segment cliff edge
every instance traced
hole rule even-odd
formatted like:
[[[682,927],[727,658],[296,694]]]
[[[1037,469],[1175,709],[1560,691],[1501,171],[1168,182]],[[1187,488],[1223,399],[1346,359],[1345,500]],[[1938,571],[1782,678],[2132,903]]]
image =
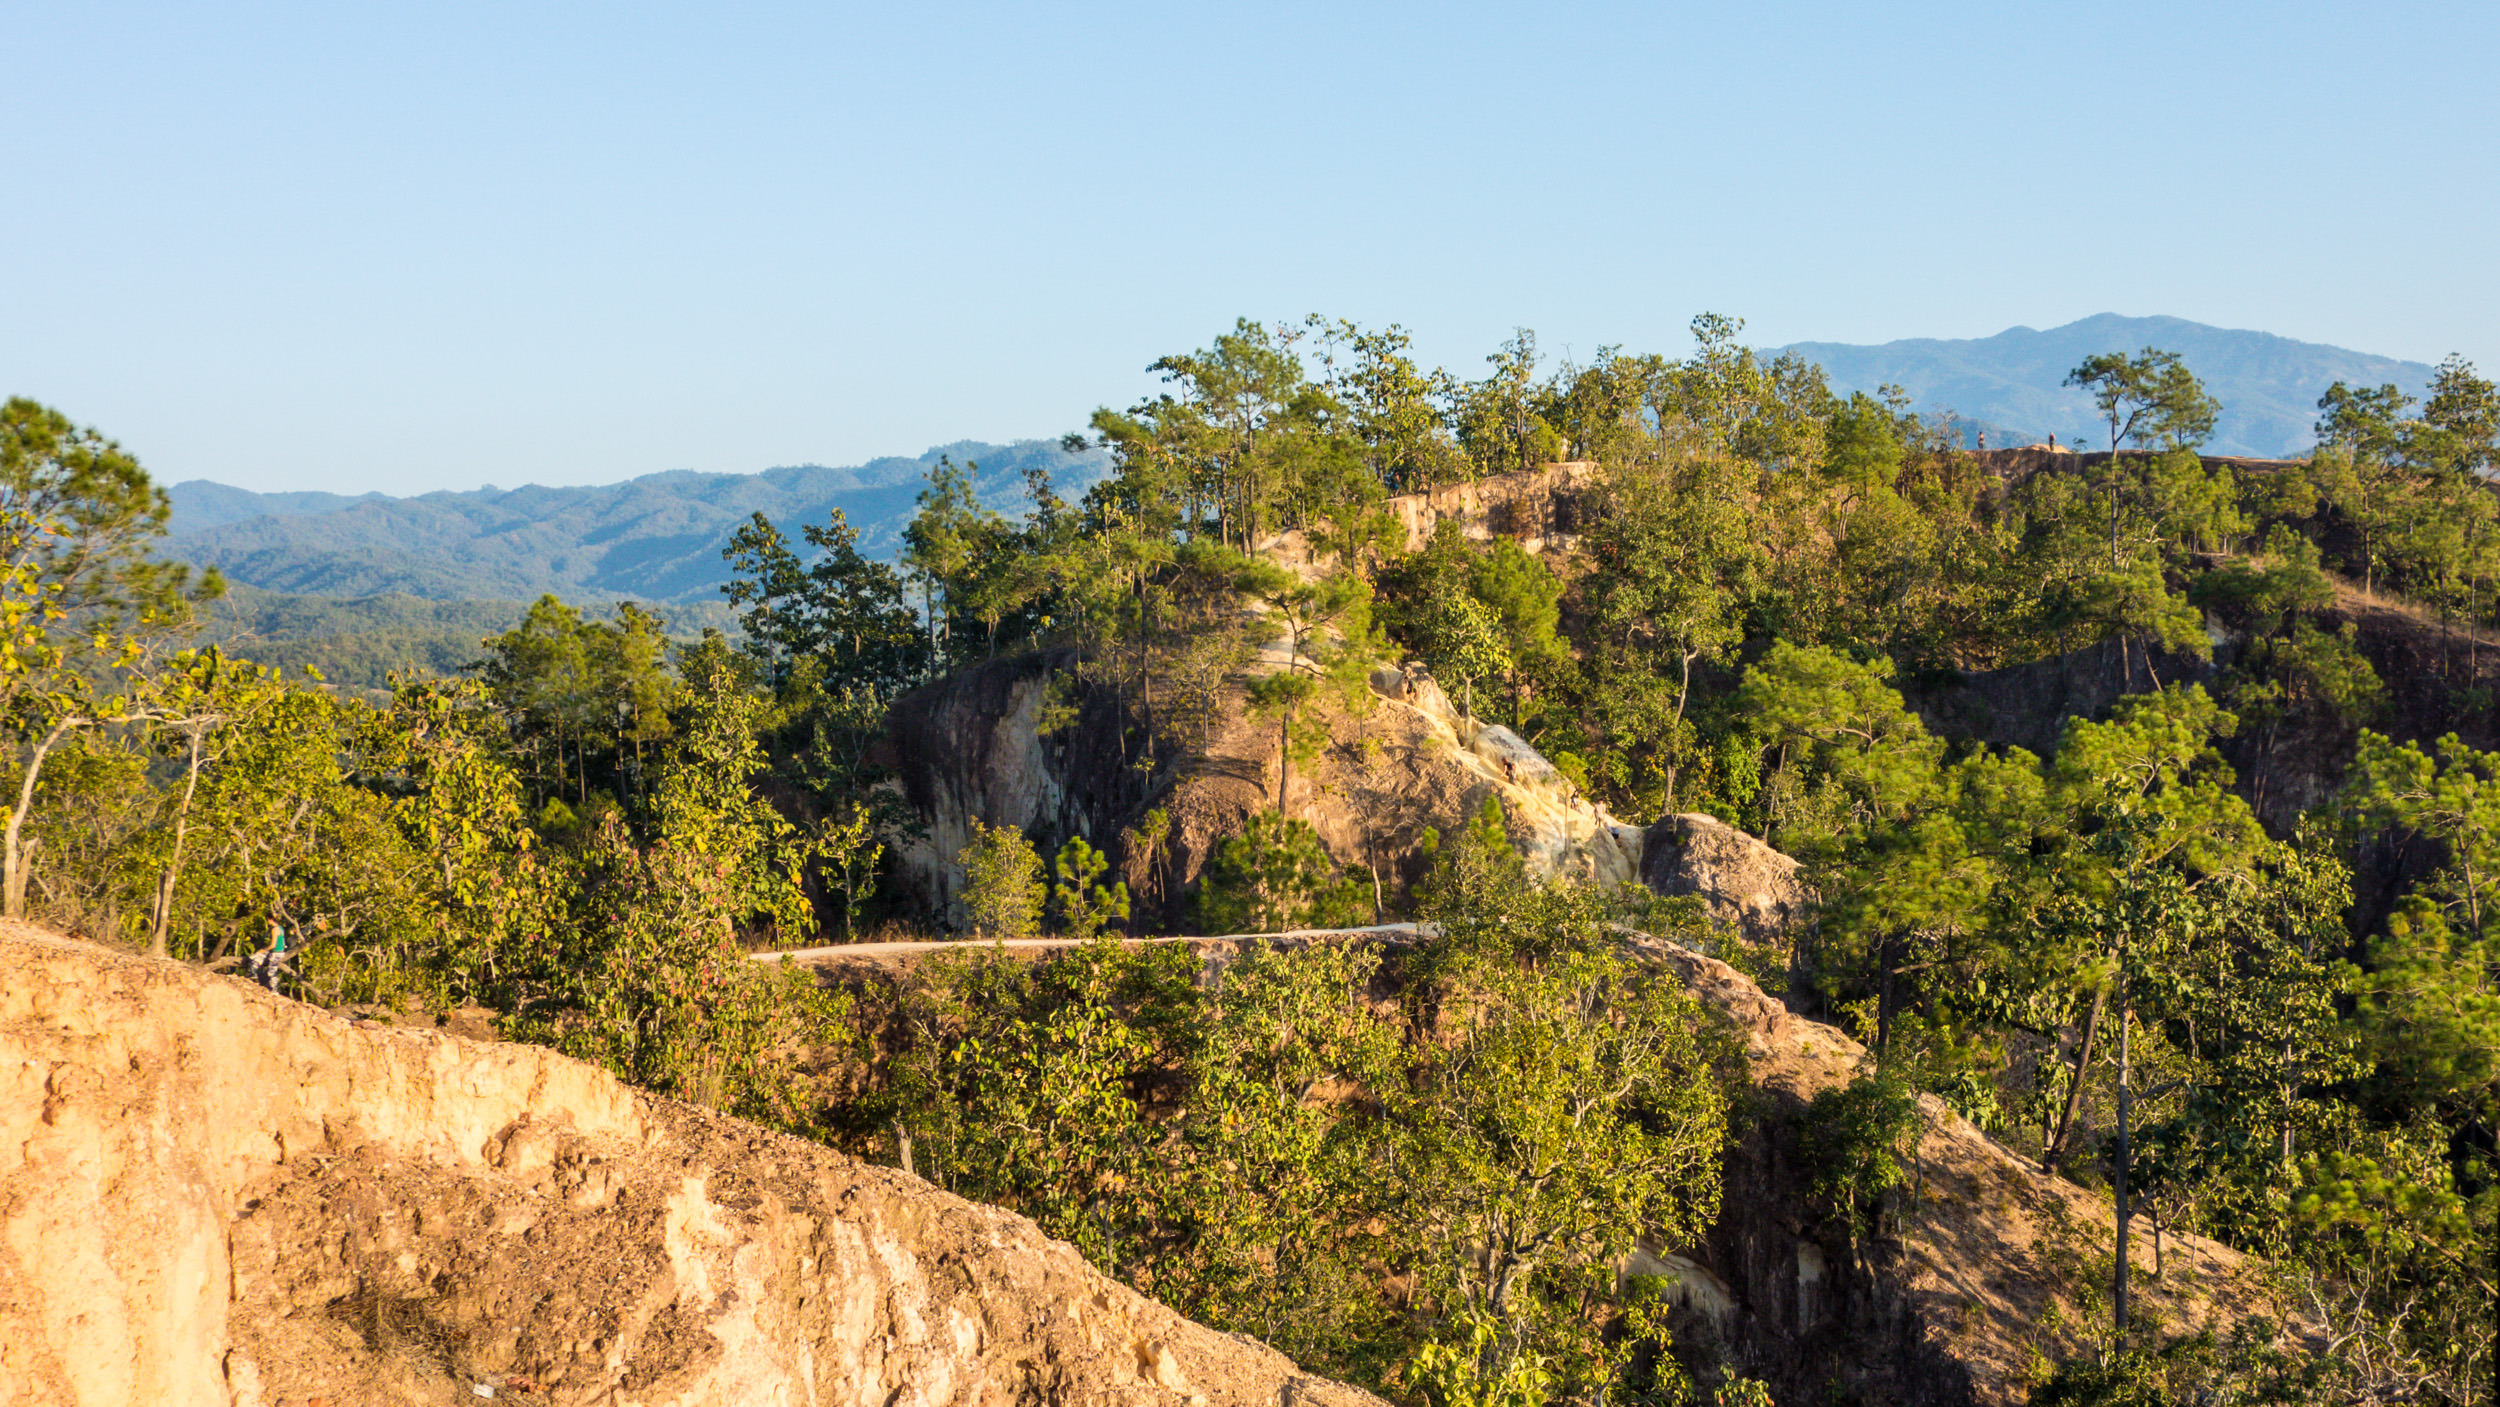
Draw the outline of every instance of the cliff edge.
[[[913,1178],[702,1110],[640,1095],[593,1067],[544,1049],[352,1021],[180,964],[126,955],[15,923],[0,927],[0,1311],[0,1403],[253,1407],[467,1403],[490,1397],[620,1407],[714,1404],[1172,1404],[1371,1404],[1368,1394],[1305,1375],[1271,1349],[1196,1325],[1100,1275],[1021,1217],[944,1194]]]

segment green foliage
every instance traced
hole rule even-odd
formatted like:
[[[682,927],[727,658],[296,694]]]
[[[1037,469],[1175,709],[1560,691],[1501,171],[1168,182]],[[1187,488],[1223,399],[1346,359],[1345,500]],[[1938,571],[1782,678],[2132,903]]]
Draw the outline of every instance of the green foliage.
[[[1094,882],[1108,869],[1108,860],[1081,837],[1071,837],[1054,858],[1051,903],[1064,933],[1088,941],[1100,933],[1108,922],[1128,920],[1131,900],[1125,882],[1116,881],[1107,888]]]
[[[801,886],[802,851],[797,827],[754,791],[753,783],[765,772],[766,759],[756,734],[764,705],[725,669],[687,680],[688,708],[677,749],[652,790],[652,839],[658,847],[691,853],[691,863],[712,868],[726,903],[719,926],[752,922],[790,946],[800,944],[815,931],[815,915]]]
[[[1502,1400],[1531,1386],[1579,1401],[1622,1384],[1637,1340],[1665,1333],[1614,1269],[1640,1236],[1692,1237],[1715,1212],[1731,1045],[1673,983],[1651,983],[1615,951],[1592,899],[1512,877],[1508,887],[1443,909],[1444,936],[1382,973],[1383,950],[1314,943],[1287,951],[1256,943],[1200,986],[1197,958],[1181,948],[1097,941],[1035,966],[971,952],[904,994],[896,1017],[911,1037],[884,1087],[855,1104],[849,1127],[881,1140],[907,1134],[916,1166],[943,1186],[1014,1207],[1193,1318],[1259,1337],[1332,1374],[1458,1400]],[[1405,995],[1391,1016],[1372,995],[1382,984]]]
[[[650,784],[642,761],[647,748],[672,736],[672,712],[678,704],[678,681],[667,673],[664,621],[630,602],[619,603],[610,620],[592,620],[550,595],[533,604],[514,628],[484,641],[486,653],[474,666],[528,751],[534,792],[544,801],[571,791],[576,809],[589,806],[594,769],[603,790],[640,793]]]
[[[1582,541],[1593,571],[1584,581],[1590,655],[1589,708],[1594,726],[1612,745],[1590,762],[1602,794],[1634,815],[1676,810],[1678,773],[1690,764],[1698,742],[1688,723],[1695,665],[1724,661],[1743,638],[1741,608],[1763,569],[1762,543],[1749,527],[1744,497],[1754,475],[1733,462],[1714,459],[1678,459],[1624,466],[1609,479],[1597,518]]]
[[[2134,356],[2113,352],[2088,358],[2067,375],[2066,383],[2090,393],[2110,428],[2110,447],[2113,454],[2125,443],[2157,445],[2164,448],[2191,447],[2209,436],[2219,407],[2177,354],[2149,348]]]
[[[1241,584],[1260,599],[1282,632],[1275,640],[1286,648],[1282,668],[1251,680],[1245,691],[1251,715],[1276,722],[1280,756],[1276,801],[1280,813],[1288,802],[1292,762],[1314,758],[1325,734],[1309,726],[1303,710],[1322,698],[1346,707],[1365,697],[1365,669],[1375,646],[1370,620],[1372,593],[1367,581],[1343,571],[1311,583],[1262,562],[1243,571]]]
[[[1585,1331],[1588,1304],[1613,1299],[1618,1263],[1644,1234],[1682,1245],[1695,1240],[1716,1214],[1727,1099],[1715,1073],[1724,1049],[1689,997],[1665,983],[1642,981],[1620,954],[1582,940],[1590,921],[1554,895],[1545,921],[1487,944],[1473,924],[1425,961],[1434,978],[1414,999],[1441,1017],[1435,1038],[1409,1046],[1405,1078],[1378,1087],[1386,1129],[1378,1164],[1396,1220],[1435,1249],[1415,1267],[1445,1326],[1469,1337],[1480,1381],[1500,1382],[1540,1362],[1571,1398],[1594,1394],[1626,1371],[1631,1344],[1606,1344]]]
[[[1527,1349],[1504,1352],[1499,1330],[1489,1322],[1470,1323],[1462,1340],[1428,1342],[1420,1347],[1405,1371],[1401,1382],[1432,1407],[1542,1407],[1553,1400],[1560,1385],[1546,1356]]]
[[[1196,903],[1198,929],[1208,933],[1274,933],[1303,928],[1349,926],[1369,922],[1374,918],[1369,892],[1341,872],[1309,822],[1260,811],[1245,818],[1243,831],[1219,845],[1207,868]]]
[[[926,665],[923,635],[905,602],[903,581],[890,565],[868,558],[858,550],[859,534],[838,508],[824,525],[804,525],[801,535],[818,556],[804,563],[765,514],[758,512],[732,536],[723,554],[736,575],[722,589],[730,605],[741,610],[742,649],[756,659],[773,686],[784,686],[802,661],[816,661],[819,687],[872,689],[892,692],[920,678]],[[944,457],[934,473],[944,476],[949,491],[971,492]],[[931,528],[932,541],[955,528]]]
[[[965,929],[976,939],[1024,937],[1039,932],[1047,895],[1040,856],[1019,829],[1009,826],[990,827],[977,818],[970,818],[971,842],[955,857],[966,878],[959,900]]]
[[[2065,1362],[2029,1399],[2033,1407],[2325,1407],[2329,1404],[2371,1400],[2355,1393],[2367,1388],[2336,1358],[2304,1352],[2276,1323],[2250,1318],[2220,1337],[2209,1331]]]
[[[2446,864],[2404,897],[2372,952],[2372,969],[2363,980],[2364,1007],[2385,1077],[2406,1088],[2409,1097],[2490,1130],[2500,1113],[2500,941],[2489,918],[2500,876],[2500,755],[2478,752],[2450,734],[2426,752],[2365,731],[2354,767],[2351,800],[2366,823],[2424,837],[2445,851]]]
[[[401,833],[425,860],[443,926],[441,942],[422,956],[436,991],[446,998],[493,1001],[510,1009],[544,997],[566,880],[544,857],[531,821],[525,784],[502,749],[506,734],[484,688],[474,681],[409,683],[399,689],[389,714],[367,722],[365,767],[395,795],[392,811]],[[397,968],[405,960],[388,949],[375,953],[378,966]]]
[[[1911,1178],[1906,1163],[1914,1157],[1916,1141],[1922,1131],[1913,1089],[1896,1074],[1880,1071],[1822,1091],[1811,1100],[1801,1115],[1800,1153],[1813,1170],[1813,1190],[1832,1205],[1855,1238],[1874,1234],[1883,1196]]]
[[[612,818],[586,846],[577,872],[579,888],[563,943],[568,981],[559,990],[563,1014],[518,1028],[525,1038],[545,1039],[636,1084],[787,1130],[809,1128],[820,1101],[808,1068],[822,1030],[843,1018],[845,1000],[820,989],[811,971],[754,962],[737,938],[737,925],[755,899],[752,875],[743,874],[734,854],[717,848],[718,831],[699,824],[691,831],[663,830],[655,842],[638,846]]]
[[[1568,674],[1573,662],[1557,631],[1563,583],[1547,566],[1504,537],[1480,551],[1470,544],[1454,520],[1442,519],[1425,548],[1384,563],[1377,574],[1388,605],[1382,615],[1388,634],[1422,661],[1438,681],[1455,691],[1464,707],[1522,728],[1530,726],[1531,699]],[[1501,682],[1504,696],[1476,699],[1477,684]]]
[[[0,537],[0,568],[38,586],[58,609],[79,615],[81,629],[161,630],[190,623],[198,606],[222,593],[223,582],[213,573],[195,587],[185,566],[151,559],[149,549],[166,532],[171,505],[134,456],[92,428],[81,428],[62,413],[21,396],[0,403],[0,513],[14,528]],[[16,525],[39,525],[40,531],[17,530]]]

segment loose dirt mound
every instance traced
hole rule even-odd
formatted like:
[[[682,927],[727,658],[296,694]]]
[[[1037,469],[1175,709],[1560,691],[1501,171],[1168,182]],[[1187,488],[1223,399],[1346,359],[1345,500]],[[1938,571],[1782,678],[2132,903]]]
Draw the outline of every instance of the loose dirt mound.
[[[0,933],[0,1253],[0,1404],[440,1404],[499,1397],[580,1404],[1363,1404],[1367,1395],[1304,1375],[1270,1349],[1197,1326],[1100,1276],[1025,1219],[943,1194],[911,1178],[703,1111],[638,1095],[593,1068],[543,1049],[354,1023],[228,980],[6,924]]]

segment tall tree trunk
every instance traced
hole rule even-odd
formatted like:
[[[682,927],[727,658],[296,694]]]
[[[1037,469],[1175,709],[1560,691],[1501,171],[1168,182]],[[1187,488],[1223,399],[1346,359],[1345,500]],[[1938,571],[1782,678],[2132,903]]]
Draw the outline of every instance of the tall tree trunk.
[[[2070,1089],[2060,1115],[2055,1133],[2043,1155],[2044,1171],[2054,1173],[2065,1152],[2065,1146],[2083,1095],[2084,1086],[2097,1035],[2097,1030],[2107,997],[2107,989],[2098,989],[2089,1010],[2081,1044],[2074,1065]]]
[[[193,722],[190,734],[186,783],[175,821],[173,846],[170,859],[159,879],[150,935],[150,955],[161,958],[168,956],[170,915],[172,903],[184,859],[188,814],[194,800],[201,763],[202,743],[206,720]]]
[[[1681,725],[1689,695],[1690,681],[1690,666],[1695,652],[1680,647],[1681,671],[1677,704],[1671,738],[1675,752],[1671,753],[1667,769],[1665,807],[1667,814],[1675,814],[1676,793],[1680,771]]]
[[[2129,1231],[2132,1212],[2129,1183],[2131,1119],[2130,1046],[2131,1014],[2128,1008],[2124,969],[2124,946],[2122,942],[2121,969],[2116,979],[2119,989],[2119,1012],[2118,1121],[2114,1176],[2115,1208],[2115,1263],[2113,1305],[2114,1332],[2122,1337],[2127,1327],[2129,1286]]]
[[[88,725],[91,720],[72,716],[58,721],[34,748],[27,761],[15,805],[11,808],[4,835],[0,835],[0,911],[10,918],[25,918],[25,895],[28,878],[28,851],[22,832],[43,765],[49,754],[70,731]]]
[[[1281,818],[1285,813],[1287,788],[1289,783],[1290,759],[1290,732],[1292,709],[1288,708],[1281,712],[1279,725],[1280,743],[1280,769],[1277,796],[1277,809]]]

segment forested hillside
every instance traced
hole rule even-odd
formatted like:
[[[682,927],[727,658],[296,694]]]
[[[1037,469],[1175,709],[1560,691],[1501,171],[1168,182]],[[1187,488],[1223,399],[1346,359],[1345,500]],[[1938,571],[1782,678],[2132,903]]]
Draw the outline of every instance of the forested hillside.
[[[967,442],[934,449],[916,459],[886,458],[855,467],[794,466],[749,474],[662,473],[597,488],[488,488],[399,499],[382,495],[256,494],[200,480],[170,490],[172,552],[196,565],[273,592],[355,598],[397,594],[441,601],[527,601],[546,593],[669,601],[713,601],[724,579],[718,544],[735,525],[758,510],[789,520],[816,520],[838,507],[862,528],[873,550],[891,550],[928,468],[943,456],[978,466],[981,488],[995,501],[1016,504],[1027,469],[1042,468],[1064,485],[1082,486],[1099,473],[1099,459],[1046,442],[992,445]]]
[[[2491,1393],[2500,1076],[2499,793],[2499,390],[2453,359],[2422,390],[2337,382],[2314,399],[2315,454],[2260,462],[2199,454],[2226,408],[2174,349],[2091,355],[2066,368],[2120,454],[1972,453],[1901,398],[1838,393],[1811,362],[1749,350],[1734,319],[1704,315],[1689,351],[1548,363],[1523,331],[1471,378],[1417,365],[1398,329],[1249,322],[1155,364],[1164,392],[1091,418],[1082,488],[1031,473],[1018,511],[952,457],[927,466],[889,560],[845,517],[747,513],[710,539],[742,630],[671,649],[666,609],[543,601],[485,644],[480,678],[408,682],[376,705],[305,687],[190,634],[211,590],[156,559],[167,500],[117,447],[24,400],[6,411],[8,693],[17,772],[0,870],[9,911],[204,963],[290,939],[290,991],[410,1012],[482,1004],[512,1038],[550,1042],[639,1084],[811,1136],[1020,1211],[1155,1298],[1410,1404],[1805,1401],[1833,1392],[1710,1332],[1665,1267],[1719,1223],[1731,1148],[1774,1146],[1832,1283],[1873,1283],[1928,1186],[1916,1111],[1932,1098],[2115,1218],[2116,1243],[2075,1236],[2042,1251],[2082,1322],[2041,1326],[2023,1385],[2036,1403],[2476,1402]],[[1635,883],[1559,872],[1488,785],[1457,815],[1374,814],[1347,781],[1399,766],[1378,712],[1429,676],[1499,767],[1629,822],[1714,818],[1794,858],[1794,914],[1757,925]],[[1747,1094],[1744,1042],[1635,954],[1627,927],[1723,960],[1865,1046],[1865,1060],[1805,1102]],[[976,944],[910,983],[829,988],[746,952],[870,936],[1081,939],[1034,964]],[[2249,1254],[2266,1314],[2166,1323],[2147,1293],[2179,1232]],[[1214,983],[1182,947],[1123,946],[1116,937],[1384,920],[1423,921],[1398,945],[1258,944]],[[1046,826],[935,795],[910,765],[944,711],[960,771],[1031,764],[1002,789],[1061,803]],[[1202,852],[1180,853],[1193,789],[1212,775],[1257,800]],[[966,827],[930,887],[895,863],[942,821]],[[1817,1328],[1839,1362],[1901,1327],[1851,1322]],[[1494,483],[1546,485],[1532,517]],[[1976,1400],[1940,1377],[1915,1400]]]
[[[193,640],[304,677],[315,673],[329,686],[377,699],[388,694],[394,675],[411,678],[451,676],[470,670],[483,657],[486,639],[518,625],[530,607],[518,601],[439,601],[398,594],[353,598],[273,592],[228,581],[221,597],[202,603]],[[708,630],[734,630],[737,619],[725,603],[697,601],[671,606],[666,627],[670,640],[690,646]]]

